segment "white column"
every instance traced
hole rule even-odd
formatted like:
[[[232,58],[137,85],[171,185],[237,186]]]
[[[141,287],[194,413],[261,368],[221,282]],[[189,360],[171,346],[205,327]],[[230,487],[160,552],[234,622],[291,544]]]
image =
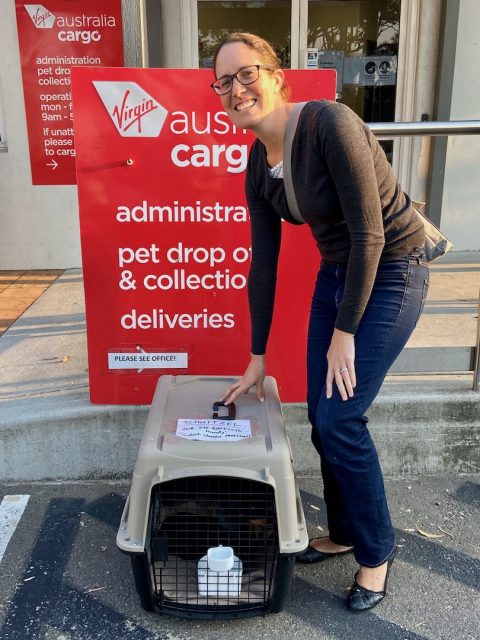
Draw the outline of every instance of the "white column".
[[[431,120],[434,105],[435,89],[441,14],[441,0],[403,0],[401,6],[400,34],[395,117],[395,121],[420,121],[423,114],[427,114]],[[397,139],[394,144],[393,165],[403,189],[416,200],[425,201],[430,151],[430,137],[425,137]]]
[[[480,250],[480,208],[479,185],[480,149],[480,136],[452,136],[448,140],[444,182],[444,190],[442,208],[442,229],[453,242],[455,250]],[[480,3],[476,0],[462,0],[459,5],[459,19],[457,37],[451,107],[451,120],[480,119],[480,85],[478,71],[480,63]]]

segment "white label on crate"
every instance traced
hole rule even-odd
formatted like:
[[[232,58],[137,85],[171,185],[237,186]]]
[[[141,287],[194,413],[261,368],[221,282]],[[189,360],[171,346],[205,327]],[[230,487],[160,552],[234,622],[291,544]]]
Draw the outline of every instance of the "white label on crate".
[[[137,352],[128,352],[108,353],[108,369],[141,369],[172,368],[187,368],[188,364],[188,355],[186,352],[180,353],[167,353],[163,352],[149,353],[142,351]]]
[[[251,437],[251,424],[249,420],[231,420],[199,419],[187,419],[177,419],[177,426],[176,435],[180,437],[194,440],[213,441],[235,441]]]

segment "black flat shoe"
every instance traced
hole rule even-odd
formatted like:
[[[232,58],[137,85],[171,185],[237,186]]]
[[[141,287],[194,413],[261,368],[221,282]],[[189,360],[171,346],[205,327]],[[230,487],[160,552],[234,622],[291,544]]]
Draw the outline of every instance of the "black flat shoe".
[[[387,593],[387,584],[390,568],[394,559],[393,554],[388,561],[387,570],[383,590],[378,592],[370,590],[358,584],[356,579],[358,572],[355,575],[355,580],[348,595],[346,603],[348,609],[353,612],[362,612],[371,609],[381,602],[385,597]]]
[[[324,561],[334,557],[349,554],[353,552],[353,547],[345,551],[335,552],[324,552],[316,550],[309,542],[307,549],[300,555],[296,557],[297,562],[301,563],[310,564]]]

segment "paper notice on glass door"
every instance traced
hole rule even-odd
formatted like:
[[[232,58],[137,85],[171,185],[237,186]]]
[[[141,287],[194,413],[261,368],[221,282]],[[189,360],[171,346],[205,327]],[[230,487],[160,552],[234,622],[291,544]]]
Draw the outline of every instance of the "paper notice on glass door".
[[[397,56],[361,56],[359,57],[346,57],[344,61],[344,76],[343,80],[344,84],[350,84],[362,86],[373,86],[396,85]]]
[[[319,51],[318,60],[318,67],[321,69],[335,69],[337,75],[336,84],[336,89],[337,93],[342,93],[343,89],[344,50],[332,50],[326,51]]]

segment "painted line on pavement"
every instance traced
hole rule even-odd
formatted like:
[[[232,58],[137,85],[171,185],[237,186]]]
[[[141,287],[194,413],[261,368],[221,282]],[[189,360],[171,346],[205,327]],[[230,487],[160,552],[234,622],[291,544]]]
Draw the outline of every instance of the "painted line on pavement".
[[[29,499],[30,495],[5,495],[0,506],[0,562],[3,557],[10,540],[13,535],[18,524],[22,516]]]

